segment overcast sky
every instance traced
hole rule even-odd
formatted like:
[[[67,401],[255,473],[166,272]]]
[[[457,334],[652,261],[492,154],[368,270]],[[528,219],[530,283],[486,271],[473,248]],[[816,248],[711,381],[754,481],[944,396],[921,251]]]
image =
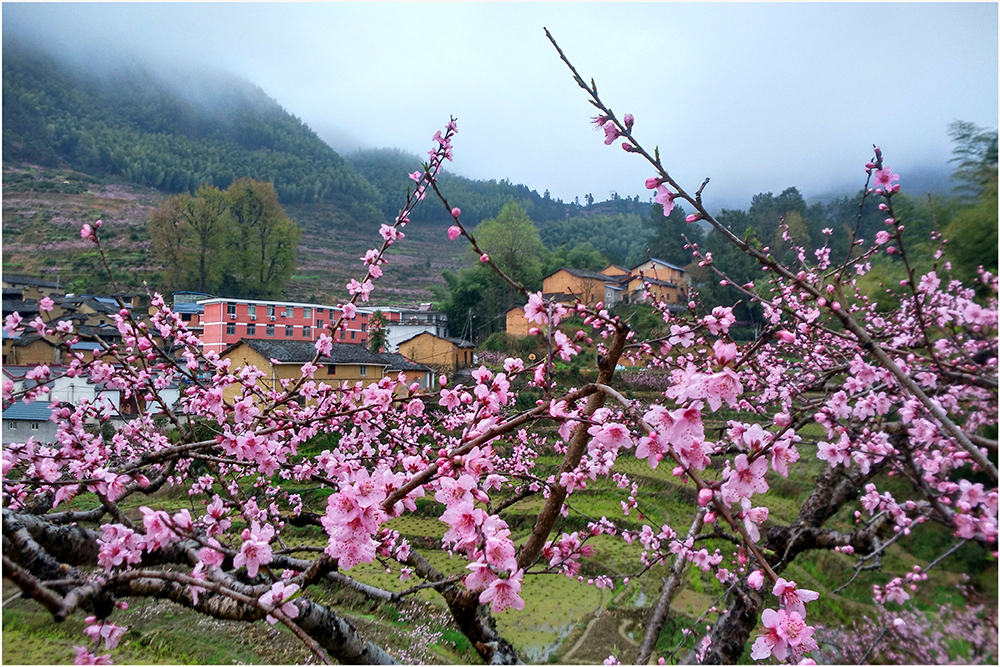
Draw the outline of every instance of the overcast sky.
[[[667,170],[693,192],[706,176],[713,180],[705,195],[708,204],[747,207],[752,194],[797,186],[807,197],[861,185],[873,142],[883,147],[888,165],[905,177],[908,169],[945,169],[952,150],[946,127],[957,118],[995,129],[998,115],[998,7],[996,3],[888,4],[615,4],[591,3],[295,4],[63,4],[3,2],[3,35],[23,34],[60,53],[93,61],[142,55],[161,62],[226,69],[251,80],[343,153],[359,147],[396,147],[422,156],[451,113],[460,120],[453,171],[474,178],[507,178],[568,201],[591,192],[600,201],[611,194],[648,196],[641,184],[653,171],[617,146],[607,147],[588,123],[592,109],[545,38],[542,26],[548,27],[583,76],[595,79],[603,99],[617,114],[634,113],[636,134],[649,148],[658,143]]]

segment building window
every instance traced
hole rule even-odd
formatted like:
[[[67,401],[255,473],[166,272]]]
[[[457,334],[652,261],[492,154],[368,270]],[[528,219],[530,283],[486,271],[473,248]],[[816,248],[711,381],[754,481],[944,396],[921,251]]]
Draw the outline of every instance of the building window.
[[[181,318],[183,322],[190,322],[192,318],[191,314],[189,313],[181,313]]]
[[[361,326],[361,330],[362,332],[366,332],[367,330],[367,324],[362,323]]]
[[[324,312],[324,308],[320,307],[318,308],[317,309],[317,314],[323,314]]]
[[[268,324],[266,328],[266,335],[269,337],[274,337],[275,333],[275,327],[276,326]]]
[[[226,331],[227,335],[235,335],[236,333],[236,324],[234,323],[227,323],[226,327]]]
[[[17,422],[13,421],[9,421],[8,423],[7,421],[7,426],[8,430],[17,430]]]
[[[317,329],[322,329],[324,324],[324,322],[322,319],[318,319],[316,322]]]
[[[236,304],[234,303],[227,303],[227,313],[231,316],[237,315],[236,314]]]
[[[247,325],[247,337],[251,337],[256,335],[256,330],[255,332],[256,325],[252,323],[251,323]]]
[[[32,422],[31,425],[31,430],[39,430],[39,424],[36,422]]]
[[[303,336],[308,339],[312,338],[311,337],[311,327],[309,326],[303,326]]]
[[[360,377],[366,377],[368,374],[368,367],[364,365],[360,365],[358,368],[358,373]]]
[[[294,327],[290,325],[286,325],[285,328],[285,337],[288,338],[292,338],[294,335]]]
[[[328,375],[332,376],[336,375],[336,366],[333,364],[328,364],[326,367]]]
[[[311,319],[312,315],[312,308],[310,307],[304,307],[303,310],[303,317]]]
[[[351,340],[355,340],[357,332],[352,330],[350,333],[350,338]]]
[[[285,309],[285,317],[290,318],[294,317],[294,307],[292,306],[286,306]]]
[[[268,317],[274,317],[275,315],[275,306],[273,305],[268,305],[267,308],[267,313]]]
[[[250,304],[247,306],[248,314],[248,315],[256,317],[256,304]]]

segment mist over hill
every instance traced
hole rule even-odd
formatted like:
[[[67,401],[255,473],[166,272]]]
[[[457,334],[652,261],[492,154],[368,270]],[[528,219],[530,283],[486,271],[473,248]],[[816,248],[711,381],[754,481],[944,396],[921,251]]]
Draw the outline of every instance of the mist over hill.
[[[3,161],[65,167],[95,175],[112,175],[168,193],[189,192],[206,183],[224,188],[241,176],[273,182],[283,203],[334,202],[359,222],[375,222],[381,217],[373,203],[379,193],[302,121],[288,113],[258,87],[237,77],[216,72],[163,72],[132,62],[98,72],[74,67],[21,44],[3,44]]]

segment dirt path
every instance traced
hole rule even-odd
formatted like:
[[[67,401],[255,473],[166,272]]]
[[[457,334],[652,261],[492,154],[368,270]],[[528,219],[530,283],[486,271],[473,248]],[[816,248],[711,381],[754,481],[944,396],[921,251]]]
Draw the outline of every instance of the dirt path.
[[[639,643],[631,638],[626,634],[626,630],[631,623],[632,623],[632,619],[626,619],[618,626],[618,632],[621,637],[627,642],[633,646],[639,646]]]
[[[604,610],[602,607],[595,615],[593,619],[589,622],[580,638],[576,642],[570,650],[563,656],[563,660],[568,661],[573,655],[584,643],[587,639],[593,626],[597,623]]]

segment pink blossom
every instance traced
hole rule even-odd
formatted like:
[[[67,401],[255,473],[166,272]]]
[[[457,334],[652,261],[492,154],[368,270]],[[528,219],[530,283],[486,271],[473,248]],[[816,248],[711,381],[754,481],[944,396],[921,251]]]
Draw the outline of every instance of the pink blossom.
[[[473,571],[464,580],[466,588],[471,591],[482,590],[490,585],[499,578],[486,563],[481,561],[477,561],[468,564],[466,567]]]
[[[764,581],[764,577],[763,573],[760,569],[756,569],[748,576],[747,581],[748,585],[756,590],[760,590],[763,585]]]
[[[751,657],[755,660],[761,660],[773,655],[778,661],[784,661],[788,655],[788,646],[786,641],[779,633],[779,628],[785,621],[787,614],[784,610],[775,610],[767,608],[763,611],[761,617],[765,632],[753,643]]]
[[[15,311],[7,316],[5,320],[4,330],[6,330],[8,334],[12,336],[16,334],[17,327],[19,326],[23,319],[19,313]]]
[[[674,200],[678,194],[670,192],[668,188],[664,185],[660,185],[656,187],[656,193],[654,197],[655,202],[662,205],[664,216],[669,216],[674,207]]]
[[[741,498],[748,498],[755,493],[766,493],[769,487],[763,476],[768,468],[766,459],[758,458],[750,464],[746,454],[738,454],[734,461],[734,468],[728,471],[728,478],[721,488],[724,501],[730,504]]]
[[[524,608],[524,600],[520,597],[521,583],[523,576],[523,570],[519,570],[507,579],[495,579],[479,597],[479,603],[484,604],[491,601],[491,609],[492,613],[498,613],[509,607],[519,610]]]
[[[127,632],[128,628],[123,626],[118,626],[112,623],[105,621],[98,624],[96,617],[90,616],[85,620],[90,624],[82,631],[97,643],[103,637],[105,644],[105,650],[111,650],[117,647],[122,636]]]
[[[271,589],[263,594],[259,599],[260,603],[266,607],[270,607],[273,609],[278,609],[287,617],[293,619],[299,615],[299,609],[290,601],[300,587],[296,584],[285,585],[283,582],[279,581],[272,584]],[[278,620],[268,613],[266,620],[269,624],[274,625]]]
[[[893,182],[899,180],[899,175],[894,173],[888,167],[882,167],[884,168],[874,171],[874,177],[875,185],[879,187],[888,188],[892,185]]]
[[[806,616],[805,603],[818,599],[819,593],[805,589],[797,589],[797,585],[792,581],[787,581],[783,578],[779,578],[773,587],[772,594],[776,596],[780,597],[783,607],[789,614],[796,613],[803,618]]]
[[[448,228],[447,233],[449,240],[454,240],[459,237],[462,233],[461,228],[455,225],[453,225]]]
[[[604,141],[605,145],[609,145],[613,143],[615,139],[619,136],[619,132],[614,122],[609,120],[602,126],[605,133],[605,139]]]
[[[98,656],[92,653],[86,648],[82,646],[74,646],[75,656],[74,664],[81,665],[109,665],[113,664],[109,654]]]
[[[256,577],[260,566],[268,564],[273,560],[272,551],[269,543],[274,534],[274,529],[266,524],[262,529],[257,521],[253,521],[249,531],[244,531],[243,543],[240,552],[235,556],[233,562],[235,568],[246,566],[248,574],[251,578]]]

